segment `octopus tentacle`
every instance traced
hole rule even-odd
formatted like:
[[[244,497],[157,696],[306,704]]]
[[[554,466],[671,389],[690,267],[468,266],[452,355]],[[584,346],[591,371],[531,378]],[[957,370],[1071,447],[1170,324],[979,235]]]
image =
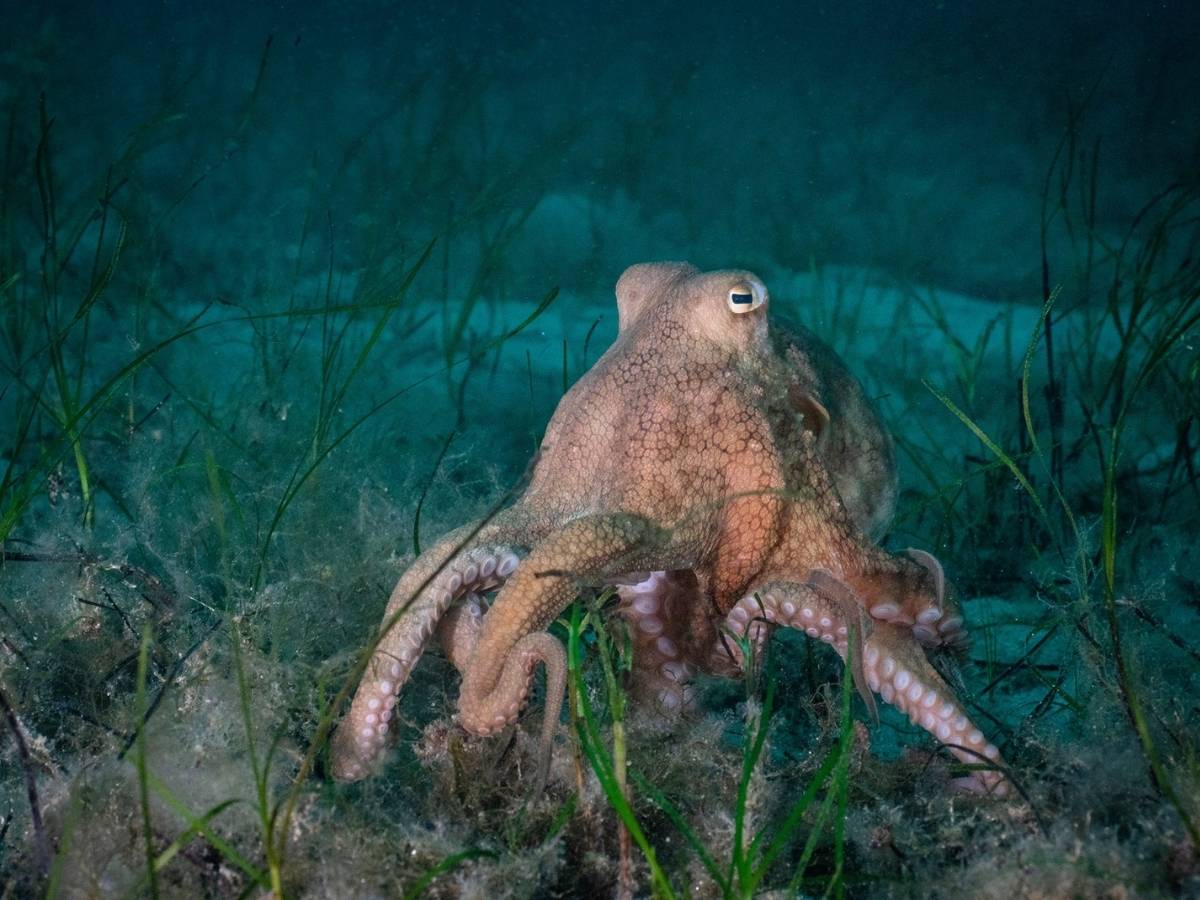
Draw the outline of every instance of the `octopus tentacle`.
[[[966,714],[964,707],[926,658],[923,650],[907,627],[873,622],[861,650],[862,677],[871,691],[909,716],[911,722],[924,728],[964,763],[976,765],[1000,765],[1000,754]],[[744,635],[760,646],[774,626],[793,627],[804,631],[811,637],[829,644],[846,659],[850,630],[845,611],[825,593],[808,584],[776,583],[763,586],[740,600],[726,616],[725,627],[736,636]],[[1000,797],[1007,795],[1010,786],[999,769],[979,769],[957,783],[963,787]],[[726,645],[715,652],[729,654]]]
[[[495,540],[511,530],[496,522],[481,529],[472,524],[451,532],[422,554],[400,579],[392,593],[381,625],[382,633],[363,674],[350,709],[334,737],[331,759],[334,778],[353,781],[365,776],[385,744],[398,692],[410,675],[435,629],[456,600],[470,593],[486,590],[504,582],[519,566],[517,547]]]
[[[788,583],[767,585],[744,596],[726,615],[724,629],[735,638],[747,637],[757,656],[765,644],[774,626],[780,625],[797,628],[812,638],[830,644],[844,657],[846,653],[849,629],[843,612],[815,589],[805,584]],[[717,640],[709,666],[714,669],[730,660],[739,669],[745,665],[742,648],[736,641]]]
[[[868,610],[874,620],[891,625],[907,627],[920,643],[928,647],[944,646],[957,652],[965,650],[968,640],[952,587],[946,579],[940,562],[927,551],[911,548],[905,551],[904,557],[888,557],[884,572],[876,573],[876,577],[887,579],[887,587],[882,598],[870,603]]]
[[[468,708],[464,717],[465,683],[475,669],[468,663],[459,702],[459,719],[469,733],[485,736],[494,733],[514,722],[527,700],[538,662],[546,668],[546,686],[538,764],[534,784],[534,793],[539,793],[548,776],[554,735],[557,729],[566,688],[567,662],[564,648],[556,638],[543,630],[525,635],[517,640],[505,658],[493,691],[490,696],[475,708]],[[486,717],[494,709],[490,723]]]
[[[946,646],[955,651],[965,650],[969,639],[963,627],[963,618],[959,610],[954,591],[946,579],[940,562],[929,552],[915,548],[905,550],[906,555],[931,574],[935,588],[935,598],[933,603],[922,604],[911,613],[915,621],[912,627],[912,633],[923,645],[931,647]]]
[[[868,641],[864,656],[864,667],[868,683],[885,701],[906,713],[913,724],[919,725],[931,734],[962,762],[972,766],[1002,765],[998,747],[986,740],[985,735],[968,716],[964,707],[927,659],[922,648],[901,630],[891,626],[880,626]],[[1010,786],[1001,769],[979,768],[966,777],[957,781],[958,786],[998,797],[1007,796]]]
[[[480,586],[468,593],[444,615],[437,629],[437,634],[446,658],[452,663],[460,674],[464,673],[473,653],[488,605]]]
[[[967,634],[962,628],[962,617],[955,599],[954,590],[946,580],[946,572],[942,572],[942,565],[933,554],[911,546],[904,554],[927,572],[934,581],[934,600],[930,602],[920,598],[913,598],[911,614],[913,619],[912,634],[927,647],[947,647],[958,652],[967,648]]]
[[[659,538],[657,529],[642,518],[626,514],[584,516],[570,522],[537,544],[502,590],[485,618],[471,659],[467,666],[459,696],[459,720],[466,730],[479,736],[493,733],[513,722],[527,699],[535,667],[540,661],[548,670],[543,730],[543,771],[548,762],[549,744],[557,724],[565,689],[566,661],[563,645],[542,630],[573,600],[581,583],[611,581],[611,574],[636,570]]]
[[[617,590],[621,600],[620,612],[629,624],[633,646],[632,689],[636,698],[649,704],[657,717],[668,724],[694,705],[694,690],[689,683],[696,669],[688,659],[692,636],[688,631],[687,607],[695,604],[695,582],[673,572],[655,571],[633,584],[618,583]]]

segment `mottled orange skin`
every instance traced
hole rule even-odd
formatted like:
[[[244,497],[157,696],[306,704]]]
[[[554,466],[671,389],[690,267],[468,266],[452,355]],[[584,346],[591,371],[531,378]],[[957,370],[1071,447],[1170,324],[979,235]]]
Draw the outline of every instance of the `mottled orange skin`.
[[[491,562],[526,553],[485,616],[452,616],[442,627],[443,640],[463,674],[458,719],[470,733],[489,734],[516,719],[538,661],[548,669],[546,738],[556,722],[565,671],[563,648],[544,631],[585,585],[627,584],[647,572],[679,572],[669,625],[681,639],[717,629],[724,615],[761,586],[771,585],[780,596],[819,597],[807,583],[818,570],[845,588],[841,603],[826,604],[838,622],[863,623],[859,638],[910,642],[923,662],[920,646],[903,627],[944,601],[931,568],[881,550],[871,539],[887,525],[895,495],[891,442],[858,386],[832,354],[805,334],[775,337],[768,330],[769,297],[759,278],[744,270],[702,273],[683,263],[634,265],[617,283],[619,334],[613,345],[564,397],[550,422],[528,488],[517,502],[485,525],[459,528],[416,561],[393,592],[379,645],[334,747],[333,764],[339,778],[360,778],[383,745],[390,705],[432,631],[469,586],[483,590],[501,581],[481,574]],[[898,606],[897,622],[869,636],[867,611],[882,598]],[[926,662],[921,676],[946,690]],[[860,613],[846,609],[845,597],[852,597]]]

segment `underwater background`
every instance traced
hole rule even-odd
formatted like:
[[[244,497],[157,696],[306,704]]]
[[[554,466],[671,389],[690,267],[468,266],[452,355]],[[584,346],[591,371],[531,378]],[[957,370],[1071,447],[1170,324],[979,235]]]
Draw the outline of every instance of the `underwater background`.
[[[0,3],[0,897],[574,897],[579,896],[1200,897],[1200,121],[1200,11],[1193,2],[665,4],[643,3]],[[666,259],[754,271],[770,289],[773,315],[806,325],[840,353],[880,408],[896,440],[902,493],[885,546],[934,552],[956,588],[973,641],[967,654],[937,661],[1000,746],[1018,792],[1001,801],[954,790],[961,766],[893,709],[872,723],[833,653],[794,632],[775,635],[763,673],[745,683],[699,679],[699,711],[668,733],[624,717],[621,638],[592,598],[572,685],[591,711],[591,731],[565,715],[547,788],[529,795],[539,703],[501,738],[471,739],[452,721],[459,677],[439,652],[428,653],[401,696],[397,744],[374,777],[346,787],[328,777],[328,737],[391,588],[420,545],[492,509],[520,485],[556,402],[616,336],[615,280],[629,264]],[[627,757],[631,781],[614,797],[612,754]]]

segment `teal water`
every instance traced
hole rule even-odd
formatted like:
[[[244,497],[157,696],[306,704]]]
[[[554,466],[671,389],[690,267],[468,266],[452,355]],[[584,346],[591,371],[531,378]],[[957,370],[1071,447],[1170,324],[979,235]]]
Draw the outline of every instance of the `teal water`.
[[[1200,891],[1197,587],[1200,271],[1200,17],[1190,3],[766,5],[359,4],[3,4],[0,8],[0,683],[7,709],[0,754],[0,896],[284,896],[288,897],[734,895],[749,889],[735,865],[739,821],[750,859],[770,843],[815,778],[819,787],[752,891],[769,896],[1196,896]],[[540,697],[511,734],[471,740],[453,720],[459,677],[440,651],[429,652],[402,693],[394,747],[374,777],[349,787],[329,778],[327,741],[342,689],[415,549],[492,508],[520,483],[558,401],[617,335],[613,285],[628,264],[665,259],[753,270],[771,290],[772,314],[806,325],[837,350],[864,385],[896,439],[900,494],[885,546],[935,552],[956,588],[973,641],[964,657],[937,659],[1002,750],[1018,795],[1001,801],[956,792],[961,766],[894,710],[875,723],[858,698],[841,717],[842,666],[798,633],[778,634],[760,679],[697,681],[698,712],[668,732],[630,712],[627,749],[638,840],[622,850],[617,816],[565,713],[546,789],[532,792]],[[585,632],[583,673],[604,754],[616,742],[597,631]],[[772,680],[775,713],[739,800],[744,763]],[[820,763],[845,745],[833,778],[818,779]]]

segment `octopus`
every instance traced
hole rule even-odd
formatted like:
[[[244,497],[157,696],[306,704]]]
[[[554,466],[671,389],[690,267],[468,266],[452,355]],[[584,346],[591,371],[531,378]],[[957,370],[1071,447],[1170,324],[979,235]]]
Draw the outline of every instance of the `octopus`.
[[[1009,791],[1000,755],[926,656],[930,648],[964,649],[963,618],[939,562],[926,551],[889,552],[879,544],[896,506],[896,469],[891,438],[862,387],[833,352],[810,333],[771,321],[768,289],[756,275],[742,269],[703,273],[687,263],[632,265],[617,282],[618,337],[592,368],[565,394],[551,418],[523,494],[499,514],[455,528],[420,555],[398,580],[348,714],[333,738],[330,763],[335,779],[356,780],[369,775],[386,747],[399,692],[435,634],[461,678],[456,719],[471,735],[492,735],[514,723],[529,697],[539,665],[546,671],[542,745],[547,756],[558,726],[567,673],[565,648],[546,628],[585,590],[614,586],[633,637],[632,693],[668,718],[694,706],[692,679],[700,672],[734,677],[748,668],[775,628],[796,628],[840,654],[872,713],[875,696],[896,707],[969,766],[958,786],[1001,797]]]

